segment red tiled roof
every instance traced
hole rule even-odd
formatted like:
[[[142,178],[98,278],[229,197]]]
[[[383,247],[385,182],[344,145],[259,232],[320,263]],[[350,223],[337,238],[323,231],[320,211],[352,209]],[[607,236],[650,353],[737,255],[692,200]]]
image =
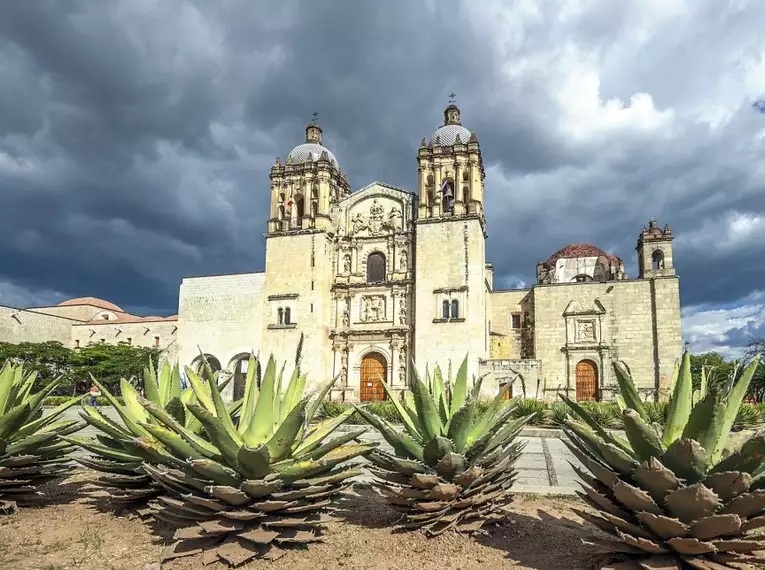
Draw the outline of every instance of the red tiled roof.
[[[550,267],[554,266],[558,259],[565,258],[598,257],[604,256],[613,263],[622,264],[622,260],[617,256],[610,254],[591,244],[569,244],[552,254],[544,263],[545,266]]]
[[[58,304],[58,306],[70,306],[85,305],[92,306],[107,310],[118,312],[124,312],[122,308],[110,302],[94,297],[81,297],[79,298],[75,298],[64,301]]]

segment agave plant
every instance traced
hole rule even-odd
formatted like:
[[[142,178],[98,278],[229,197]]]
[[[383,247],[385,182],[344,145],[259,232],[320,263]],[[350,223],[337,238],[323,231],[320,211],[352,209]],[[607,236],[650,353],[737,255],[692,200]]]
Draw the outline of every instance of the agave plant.
[[[151,511],[146,507],[146,502],[165,491],[147,475],[142,466],[146,454],[133,442],[133,438],[145,436],[145,431],[135,428],[135,422],[144,418],[143,409],[138,402],[140,396],[131,383],[124,379],[119,383],[124,405],[94,378],[96,384],[122,420],[122,424],[111,419],[98,409],[90,406],[84,406],[80,414],[85,421],[100,432],[95,438],[71,437],[67,440],[88,452],[91,456],[76,458],[80,464],[102,474],[94,481],[95,489],[89,496],[93,499],[108,497],[111,506],[136,512],[142,517],[149,515]],[[197,399],[192,389],[181,390],[180,369],[165,362],[158,376],[151,360],[143,372],[144,395],[147,400],[160,407],[188,430],[196,434],[201,433],[202,425],[191,415],[186,413],[185,405]],[[192,370],[188,373],[197,377]]]
[[[140,397],[132,408],[134,416],[122,419],[136,437],[132,441],[146,454],[144,469],[153,480],[168,492],[149,503],[154,516],[181,527],[175,534],[175,542],[164,551],[162,561],[204,552],[204,562],[222,561],[235,567],[257,557],[272,559],[280,557],[287,547],[320,541],[335,499],[361,471],[340,464],[373,451],[376,444],[361,444],[354,442],[366,429],[360,428],[325,442],[326,438],[353,413],[353,409],[309,427],[309,423],[334,382],[328,382],[315,399],[304,397],[305,378],[296,366],[286,389],[282,391],[282,373],[277,375],[273,357],[267,362],[260,387],[253,372],[259,367],[254,357],[249,363],[243,399],[235,413],[225,405],[214,379],[208,376],[206,383],[189,373],[190,384],[197,401],[186,403],[186,409],[203,427],[204,437],[194,433],[159,405]]]
[[[627,440],[604,431],[580,405],[566,399],[573,412],[581,421],[570,420],[566,423],[567,445],[592,475],[575,467],[584,484],[582,498],[597,511],[597,516],[580,510],[579,515],[610,535],[612,539],[591,538],[591,543],[608,552],[618,553],[623,562],[609,568],[683,569],[690,568],[717,570],[738,567],[733,564],[761,561],[754,553],[765,548],[765,535],[750,532],[765,525],[765,435],[754,435],[732,452],[727,450],[730,432],[757,364],[753,362],[735,382],[717,383],[694,405],[689,355],[686,351],[676,375],[665,427],[652,423],[625,365],[615,362],[616,375],[626,407],[622,414]]]
[[[76,420],[55,422],[67,409],[77,403],[77,397],[59,406],[46,415],[42,415],[43,400],[61,383],[57,378],[35,394],[31,394],[37,374],[33,372],[25,375],[22,366],[7,362],[0,371],[0,514],[9,514],[17,511],[17,503],[22,503],[32,496],[41,494],[35,486],[65,475],[72,468],[67,454],[74,447],[59,438],[64,435],[73,433],[82,427]]]
[[[403,513],[401,526],[407,528],[423,528],[431,537],[452,529],[469,534],[480,531],[488,521],[497,521],[505,517],[505,507],[511,500],[509,490],[516,475],[513,466],[521,451],[522,444],[514,441],[516,435],[532,416],[527,416],[510,421],[515,410],[513,405],[502,406],[508,385],[481,414],[478,398],[481,380],[475,381],[472,393],[468,395],[466,358],[462,363],[453,383],[450,373],[446,383],[438,367],[422,381],[416,373],[412,383],[412,392],[407,392],[402,402],[384,381],[383,384],[405,428],[405,433],[399,433],[386,421],[363,407],[356,407],[360,415],[379,431],[394,450],[394,455],[376,449],[368,458],[374,466],[370,469],[377,479],[373,484],[395,509]]]

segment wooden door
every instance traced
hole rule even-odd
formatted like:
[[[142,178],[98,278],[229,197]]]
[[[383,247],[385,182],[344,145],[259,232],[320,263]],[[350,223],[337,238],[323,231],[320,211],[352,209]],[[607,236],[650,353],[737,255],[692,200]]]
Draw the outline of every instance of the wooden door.
[[[589,360],[583,360],[576,365],[576,401],[586,401],[597,400],[598,392],[598,384],[597,369],[595,363]]]
[[[387,367],[385,358],[380,353],[370,353],[364,357],[361,364],[360,385],[360,401],[378,401],[386,399],[386,393],[380,379],[387,380]]]

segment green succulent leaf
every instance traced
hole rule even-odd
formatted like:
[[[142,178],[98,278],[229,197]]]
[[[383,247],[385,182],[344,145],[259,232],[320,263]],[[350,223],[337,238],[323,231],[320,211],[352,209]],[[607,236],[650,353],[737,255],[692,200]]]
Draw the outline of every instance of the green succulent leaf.
[[[690,359],[690,354],[687,350],[683,355],[682,362],[679,369],[676,383],[671,397],[665,426],[662,439],[665,445],[669,446],[673,442],[681,436],[690,417],[692,401],[692,383]]]
[[[296,406],[292,410],[287,416],[278,428],[273,436],[266,445],[268,449],[269,455],[272,461],[279,461],[289,455],[295,440],[302,428],[305,420],[305,410],[308,403],[308,399],[304,399]]]
[[[760,356],[756,356],[743,372],[740,377],[733,385],[727,399],[727,404],[724,417],[720,427],[720,434],[711,456],[712,463],[718,462],[728,441],[729,435],[750,385],[753,377],[759,365]]]
[[[217,447],[227,464],[232,467],[236,467],[238,452],[240,446],[231,438],[221,420],[203,407],[197,404],[189,404],[188,409],[202,424],[211,442]]]
[[[415,422],[416,416],[412,417],[407,411],[397,395],[384,380],[380,380],[388,396],[389,401],[393,404],[402,422],[409,433],[415,440],[419,441],[423,440],[419,426]]]
[[[470,402],[455,412],[452,417],[449,427],[448,437],[454,444],[454,451],[458,453],[463,453],[467,446],[468,437],[474,426],[476,407],[475,402]]]
[[[272,356],[268,362],[261,384],[260,390],[253,414],[243,434],[243,440],[246,445],[253,448],[260,444],[264,443],[269,439],[273,432],[273,423],[274,413],[273,406],[276,376],[276,364]]]
[[[645,422],[649,424],[650,420],[633,380],[626,367],[623,362],[615,362],[614,367],[616,378],[620,388],[621,395],[627,408],[633,409],[640,417]]]
[[[452,395],[450,415],[453,416],[458,410],[464,406],[467,396],[468,363],[468,356],[466,355],[461,364],[458,370],[452,390]]]
[[[237,464],[241,472],[249,479],[260,479],[266,476],[270,472],[271,458],[267,446],[261,444],[254,448],[250,448],[245,445],[239,448],[237,459]]]
[[[439,413],[428,389],[415,372],[412,384],[412,390],[414,395],[416,412],[421,425],[423,438],[424,441],[428,441],[437,436],[443,435],[443,427]]]
[[[715,389],[709,392],[692,410],[688,421],[682,433],[682,439],[691,439],[697,441],[711,458],[713,452],[721,435],[726,409],[726,403],[720,391]]]
[[[659,458],[664,454],[665,449],[657,433],[643,419],[636,410],[627,408],[622,414],[625,431],[633,451],[639,461],[646,461],[652,457]]]
[[[400,434],[387,422],[375,414],[363,408],[354,405],[354,409],[371,425],[380,432],[383,437],[394,449],[397,455],[414,459],[423,460],[423,447],[406,434]]]

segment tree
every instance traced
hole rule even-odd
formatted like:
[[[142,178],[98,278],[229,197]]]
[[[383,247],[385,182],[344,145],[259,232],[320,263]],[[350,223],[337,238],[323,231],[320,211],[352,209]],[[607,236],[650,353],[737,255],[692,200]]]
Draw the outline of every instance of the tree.
[[[57,342],[46,342],[42,343],[0,343],[0,367],[8,360],[17,363],[24,363],[26,370],[37,372],[36,390],[61,375],[66,380],[57,391],[57,395],[66,394],[79,395],[88,389],[91,375],[108,386],[114,386],[123,378],[130,380],[138,378],[151,359],[157,368],[160,350],[156,348],[136,347],[123,343],[115,345],[102,343],[90,344],[84,348],[70,349]]]
[[[724,357],[716,352],[709,352],[696,355],[691,355],[691,372],[694,389],[699,388],[701,381],[701,374],[702,368],[705,370],[708,382],[714,382],[727,379],[734,371],[736,367],[736,361],[726,361]]]

